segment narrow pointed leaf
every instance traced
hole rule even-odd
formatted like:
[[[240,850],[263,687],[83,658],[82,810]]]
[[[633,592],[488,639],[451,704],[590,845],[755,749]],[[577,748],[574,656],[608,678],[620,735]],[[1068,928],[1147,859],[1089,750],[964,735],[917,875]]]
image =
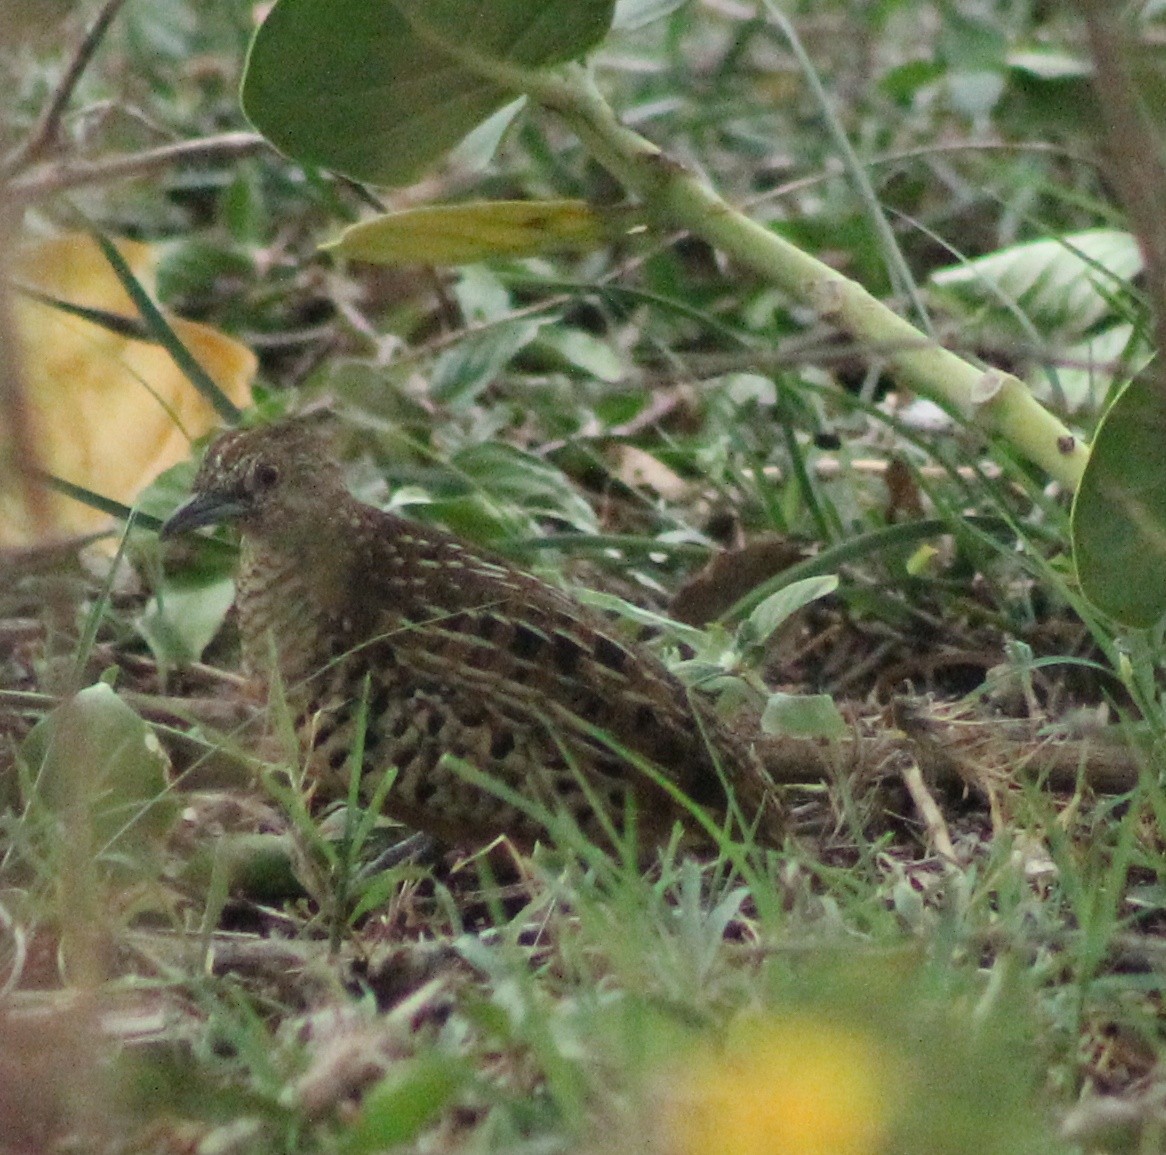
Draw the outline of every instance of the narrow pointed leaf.
[[[384,264],[462,265],[493,257],[522,258],[553,251],[594,249],[625,232],[638,219],[627,209],[601,211],[580,200],[550,201],[499,201],[422,207],[380,216],[347,228],[337,240],[324,247],[343,256]]]

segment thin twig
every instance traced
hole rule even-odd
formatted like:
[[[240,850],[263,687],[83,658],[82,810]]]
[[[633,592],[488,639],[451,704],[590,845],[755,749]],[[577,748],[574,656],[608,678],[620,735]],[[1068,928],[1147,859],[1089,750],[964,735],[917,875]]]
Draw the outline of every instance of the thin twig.
[[[34,163],[49,152],[56,143],[64,111],[106,32],[125,0],[106,0],[96,18],[77,47],[56,89],[26,139],[13,150],[0,166],[0,178],[7,177]]]
[[[78,186],[113,183],[118,180],[140,178],[175,164],[243,157],[251,155],[268,147],[263,137],[256,133],[234,132],[175,143],[135,153],[115,156],[93,162],[68,162],[43,167],[9,185],[9,192],[17,203],[35,201]]]
[[[1136,787],[1148,759],[1144,751],[1139,750],[1126,734],[1106,730],[1084,738],[1053,738],[1043,735],[1038,724],[1021,720],[949,718],[916,702],[909,712],[897,711],[898,725],[888,726],[882,715],[857,720],[855,737],[834,742],[766,734],[756,740],[757,751],[770,777],[779,784],[794,785],[833,780],[839,764],[896,767],[906,760],[917,764],[925,779],[942,787],[982,782],[986,773],[998,774],[1002,780],[1038,780],[1054,790],[1076,790],[1082,783],[1098,793],[1123,793]]]

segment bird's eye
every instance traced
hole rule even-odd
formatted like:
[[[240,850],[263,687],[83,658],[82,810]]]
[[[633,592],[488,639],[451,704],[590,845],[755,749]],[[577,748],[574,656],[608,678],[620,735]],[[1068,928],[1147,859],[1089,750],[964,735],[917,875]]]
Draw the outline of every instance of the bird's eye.
[[[272,488],[279,481],[279,471],[277,466],[268,462],[261,462],[255,467],[254,476],[255,485],[259,489],[264,490]]]

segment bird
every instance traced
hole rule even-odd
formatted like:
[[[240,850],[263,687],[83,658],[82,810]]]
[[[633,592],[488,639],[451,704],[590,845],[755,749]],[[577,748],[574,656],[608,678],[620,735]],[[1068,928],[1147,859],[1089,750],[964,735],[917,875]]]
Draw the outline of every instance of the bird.
[[[293,711],[312,786],[325,800],[348,796],[353,748],[361,748],[360,789],[365,801],[375,796],[384,773],[395,774],[382,804],[385,815],[448,845],[485,845],[503,836],[522,850],[555,838],[549,816],[567,816],[585,837],[610,846],[631,831],[642,847],[664,846],[677,822],[705,836],[729,815],[772,842],[781,837],[780,812],[749,739],[720,718],[710,702],[685,687],[650,648],[619,635],[607,618],[532,574],[443,530],[364,503],[349,492],[328,431],[335,418],[316,413],[224,433],[211,443],[193,481],[191,496],[162,525],[166,539],[207,525],[231,524],[240,536],[236,605],[244,670],[269,688],[278,683]]]

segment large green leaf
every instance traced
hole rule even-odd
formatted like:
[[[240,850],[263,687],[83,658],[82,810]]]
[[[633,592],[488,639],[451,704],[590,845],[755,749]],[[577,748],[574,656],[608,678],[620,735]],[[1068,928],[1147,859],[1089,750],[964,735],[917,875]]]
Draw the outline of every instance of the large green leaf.
[[[167,789],[168,758],[149,726],[105,684],[98,682],[66,700],[32,729],[19,751],[34,781],[34,796],[26,800],[31,805],[41,805],[57,817],[66,815],[71,807],[83,817],[101,866],[139,864],[154,853],[177,816],[178,804]]]
[[[1113,404],[1100,427],[1074,504],[1072,525],[1075,558],[1079,579],[1086,594],[1098,607],[1129,626],[1150,627],[1166,612],[1166,403],[1159,380],[1140,377],[1131,383]]]
[[[278,0],[252,41],[242,88],[243,108],[256,127],[291,157],[378,184],[409,182],[490,115],[512,100],[518,92],[490,75],[493,67],[538,69],[579,57],[603,40],[613,20],[613,0]]]

